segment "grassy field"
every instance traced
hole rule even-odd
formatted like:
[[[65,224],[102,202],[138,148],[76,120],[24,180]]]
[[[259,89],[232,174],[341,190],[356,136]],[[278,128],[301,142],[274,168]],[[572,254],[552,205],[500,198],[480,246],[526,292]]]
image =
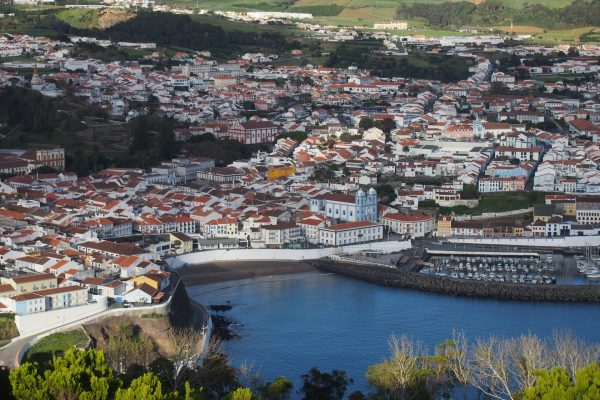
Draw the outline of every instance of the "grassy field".
[[[65,9],[58,12],[57,15],[58,19],[76,28],[96,28],[100,27],[100,23],[99,18],[100,13],[99,10],[75,9]]]
[[[135,16],[135,13],[127,10],[109,9],[63,9],[57,12],[57,18],[66,23],[76,28],[84,29],[85,28],[104,28],[109,27],[117,23],[131,18]]]
[[[220,27],[227,31],[234,31],[232,30],[251,32],[272,32],[275,30],[280,33],[285,34],[292,34],[300,32],[298,29],[292,26],[275,26],[263,25],[252,23],[248,23],[232,21],[216,15],[192,15],[191,18],[196,21],[207,24],[215,25]]]
[[[543,33],[537,34],[530,41],[537,44],[549,44],[572,43],[580,43],[582,36],[588,35],[588,42],[600,42],[600,38],[598,27],[586,27],[582,28],[557,30],[549,30]]]
[[[81,329],[71,331],[55,333],[43,338],[29,349],[25,355],[24,360],[49,359],[56,353],[62,353],[68,349],[74,347],[85,347],[88,343],[89,339],[85,332]]]
[[[469,208],[464,206],[452,207],[453,208],[440,207],[440,214],[449,214],[453,212],[458,215],[479,215],[483,213],[500,212],[510,211],[528,208],[536,204],[545,203],[545,193],[531,192],[527,193],[523,192],[506,192],[504,193],[486,193],[481,195],[480,201],[478,206],[474,208]]]

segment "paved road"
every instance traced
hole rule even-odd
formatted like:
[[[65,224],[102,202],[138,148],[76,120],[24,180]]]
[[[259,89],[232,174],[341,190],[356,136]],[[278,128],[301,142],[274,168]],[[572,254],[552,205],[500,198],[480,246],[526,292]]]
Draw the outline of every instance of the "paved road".
[[[28,337],[22,338],[16,341],[11,343],[5,347],[0,350],[0,364],[6,366],[11,369],[15,368],[19,365],[19,361],[17,357],[23,346],[29,341],[39,335],[33,335]]]

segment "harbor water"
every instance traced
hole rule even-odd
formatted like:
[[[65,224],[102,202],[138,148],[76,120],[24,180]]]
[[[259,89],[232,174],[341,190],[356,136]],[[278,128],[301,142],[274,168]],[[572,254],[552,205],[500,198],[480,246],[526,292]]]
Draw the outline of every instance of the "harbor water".
[[[225,342],[224,349],[231,356],[234,367],[246,363],[266,381],[281,375],[287,376],[298,390],[301,375],[314,366],[322,370],[343,369],[355,380],[350,390],[369,390],[364,375],[368,366],[378,362],[388,355],[388,342],[390,335],[406,335],[422,341],[430,349],[451,336],[454,329],[462,331],[470,338],[493,335],[509,337],[525,333],[533,333],[547,338],[556,330],[568,329],[576,336],[588,342],[600,340],[600,305],[557,303],[503,301],[487,299],[458,297],[380,286],[336,275],[315,272],[200,285],[188,287],[190,297],[205,305],[225,304],[230,301],[234,308],[222,314],[236,322],[235,328],[241,339]]]

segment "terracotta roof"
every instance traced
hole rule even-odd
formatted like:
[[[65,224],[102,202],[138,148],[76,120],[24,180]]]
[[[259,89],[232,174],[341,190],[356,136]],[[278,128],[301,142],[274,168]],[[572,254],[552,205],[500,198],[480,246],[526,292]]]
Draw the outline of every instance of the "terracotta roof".
[[[433,220],[435,219],[431,216],[424,214],[415,214],[411,215],[399,214],[386,214],[383,218],[383,219],[394,220],[404,222],[415,222],[422,221]]]
[[[20,284],[39,281],[51,279],[56,279],[56,277],[51,273],[43,273],[39,274],[31,274],[20,276],[16,276],[12,278],[15,283]]]
[[[374,223],[370,221],[360,221],[356,222],[350,222],[332,225],[326,228],[323,229],[327,230],[331,230],[338,231],[343,230],[363,228],[381,226],[378,224]]]

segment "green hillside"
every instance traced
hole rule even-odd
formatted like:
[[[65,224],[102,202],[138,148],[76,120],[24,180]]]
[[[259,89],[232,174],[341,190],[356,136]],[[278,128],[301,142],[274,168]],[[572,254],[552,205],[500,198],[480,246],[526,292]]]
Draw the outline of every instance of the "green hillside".
[[[332,4],[336,4],[349,9],[357,9],[369,7],[374,8],[382,8],[395,9],[401,3],[407,4],[422,3],[440,4],[449,0],[377,0],[373,1],[365,0],[164,0],[159,3],[177,6],[181,6],[213,10],[249,10],[282,11],[297,7],[312,6],[316,5],[321,6]],[[528,0],[528,4],[539,4],[553,8],[562,7],[571,3],[571,0]],[[525,2],[522,0],[501,0],[508,6],[515,8],[520,8]],[[482,1],[474,0],[470,0],[474,3],[479,3]]]
[[[167,4],[175,6],[214,10],[251,11],[280,11],[313,13],[316,23],[353,26],[371,25],[378,22],[400,19],[408,20],[412,28],[434,28],[438,30],[456,30],[464,26],[483,27],[510,26],[509,19],[518,27],[514,32],[535,33],[541,32],[527,28],[562,29],[599,26],[597,15],[600,15],[600,0],[414,0],[234,0],[163,0]]]

